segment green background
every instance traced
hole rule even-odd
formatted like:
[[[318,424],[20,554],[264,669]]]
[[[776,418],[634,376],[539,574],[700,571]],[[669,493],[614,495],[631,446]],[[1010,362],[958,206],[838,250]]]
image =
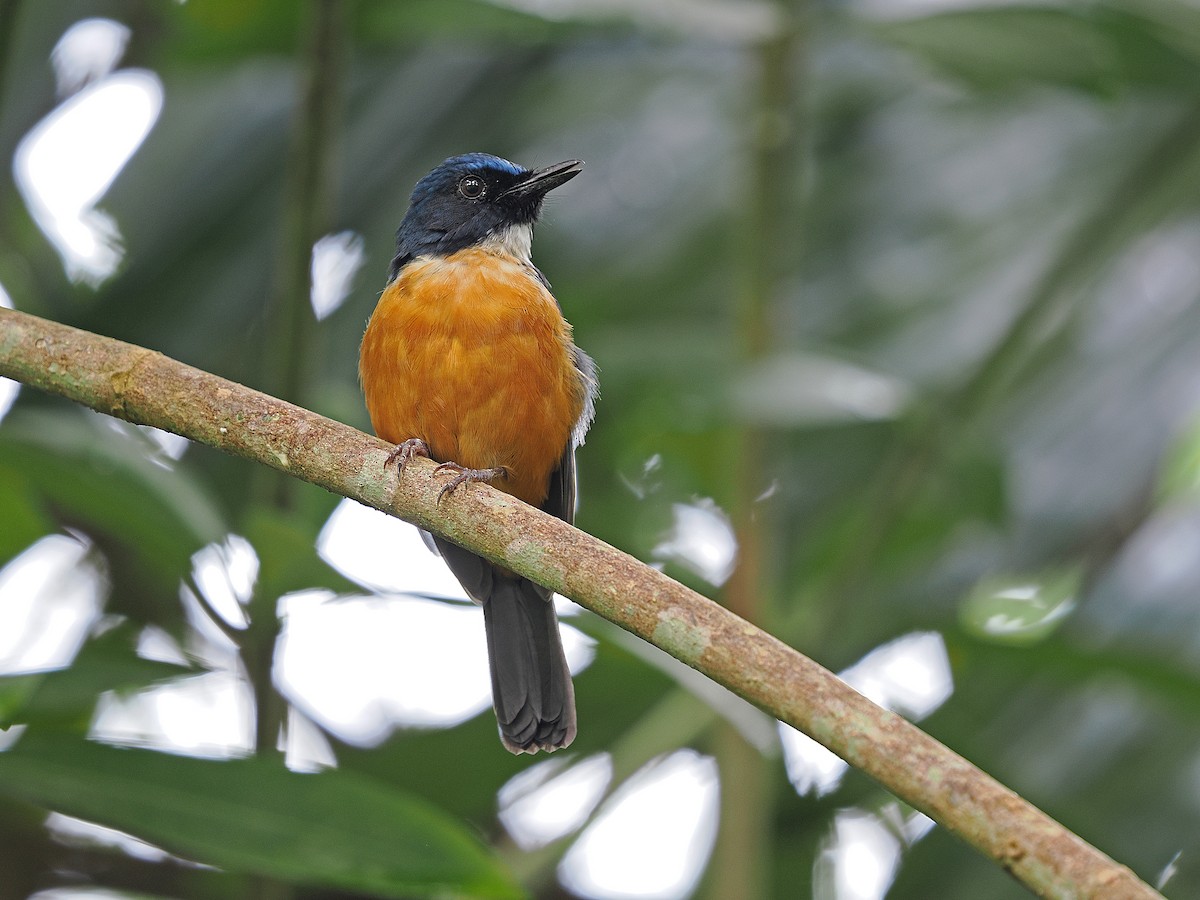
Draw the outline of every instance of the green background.
[[[956,690],[921,726],[1153,884],[1179,853],[1167,897],[1200,897],[1200,311],[1200,7],[1171,0],[903,9],[889,4],[682,2],[667,4],[508,4],[477,2],[24,2],[0,1],[0,159],[57,103],[49,50],[75,20],[106,15],[133,29],[123,67],[151,68],[163,81],[166,103],[154,130],[98,205],[118,221],[126,253],[120,271],[96,288],[74,283],[24,207],[8,164],[0,181],[0,282],[19,309],[130,341],[368,428],[356,380],[357,341],[380,288],[412,182],[448,154],[482,149],[534,166],[579,156],[588,168],[548,206],[534,253],[602,376],[598,418],[580,457],[580,527],[647,560],[671,523],[672,505],[711,496],[738,527],[742,565],[721,591],[684,569],[667,570],[744,613],[835,671],[909,631],[938,631],[946,642]],[[499,751],[489,714],[447,731],[399,733],[373,750],[333,743],[340,768],[314,778],[286,772],[273,754],[222,764],[82,743],[97,695],[182,675],[134,656],[134,637],[143,623],[186,634],[177,588],[196,549],[230,531],[247,536],[263,561],[244,651],[267,733],[280,712],[269,681],[279,594],[302,587],[351,588],[313,559],[311,545],[337,499],[198,446],[168,475],[148,462],[150,445],[108,431],[68,404],[25,391],[0,427],[0,560],[68,526],[88,535],[108,577],[106,608],[126,624],[87,643],[68,671],[0,681],[2,724],[25,723],[25,737],[0,758],[0,899],[62,884],[92,884],[161,897],[235,897],[447,894],[555,896],[555,853],[521,855],[497,825],[495,791],[527,763]],[[749,749],[716,714],[678,716],[680,685],[593,619],[598,659],[579,679],[580,755],[613,751],[618,780],[678,745],[716,754],[723,781],[722,827],[700,892],[708,896],[831,897],[812,872],[839,808],[882,809],[890,798],[856,773],[822,799],[795,794],[778,754]],[[1024,892],[992,864],[937,828],[906,850],[889,898],[1011,898]],[[347,302],[321,323],[311,322],[305,277],[312,238],[345,229],[362,235],[366,259]],[[45,807],[107,824],[220,868],[199,869],[59,843],[43,827]],[[882,375],[896,405],[851,403],[843,368]],[[297,126],[307,78],[324,104],[315,130]],[[1011,584],[1039,586],[1040,606],[1004,597]]]

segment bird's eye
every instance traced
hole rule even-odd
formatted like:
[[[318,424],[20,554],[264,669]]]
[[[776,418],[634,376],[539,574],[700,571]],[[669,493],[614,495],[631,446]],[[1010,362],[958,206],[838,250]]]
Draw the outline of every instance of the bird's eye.
[[[468,175],[462,178],[458,184],[458,191],[463,198],[470,200],[476,200],[483,196],[486,190],[485,182],[480,177]]]

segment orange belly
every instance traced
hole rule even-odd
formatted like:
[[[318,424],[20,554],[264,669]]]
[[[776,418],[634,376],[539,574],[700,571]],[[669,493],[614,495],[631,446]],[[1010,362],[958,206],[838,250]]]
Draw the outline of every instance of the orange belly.
[[[384,292],[368,324],[361,348],[360,375],[373,428],[382,439],[395,443],[414,437],[425,440],[434,458],[473,468],[507,467],[510,478],[496,481],[494,486],[537,506],[546,499],[550,475],[559,463],[583,408],[585,390],[571,357],[571,330],[550,293],[520,261],[474,247],[442,258],[420,258],[407,265]]]

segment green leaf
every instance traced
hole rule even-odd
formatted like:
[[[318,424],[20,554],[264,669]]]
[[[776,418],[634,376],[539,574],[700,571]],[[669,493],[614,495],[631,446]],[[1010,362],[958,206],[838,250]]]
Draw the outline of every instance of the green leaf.
[[[961,448],[949,454],[942,468],[933,474],[926,489],[907,501],[881,554],[880,564],[898,571],[910,570],[914,564],[921,564],[954,539],[965,522],[1002,523],[1006,510],[1006,485],[1003,462],[984,448]]]
[[[579,27],[557,16],[553,19],[501,5],[473,0],[410,0],[406,3],[370,2],[362,4],[358,12],[357,30],[367,45],[435,36],[451,35],[460,40],[504,40],[512,42],[538,42],[580,31]]]
[[[1079,641],[1063,634],[1056,634],[1035,645],[1026,646],[1004,645],[991,640],[982,640],[970,634],[958,634],[948,629],[945,636],[950,654],[958,659],[964,674],[974,679],[986,679],[998,683],[1010,683],[1010,679],[1024,679],[1035,673],[1039,676],[1049,676],[1071,686],[1094,684],[1099,680],[1118,677],[1159,700],[1170,703],[1174,710],[1191,719],[1200,719],[1200,679],[1188,666],[1157,652],[1111,647],[1098,648],[1080,645]]]
[[[1043,640],[1053,632],[1074,607],[1082,578],[1082,570],[1076,566],[1028,576],[1014,575],[1000,575],[985,577],[975,586],[962,603],[960,615],[964,627],[972,634],[1001,643],[1028,644]]]
[[[78,740],[28,736],[0,757],[0,793],[133,834],[185,857],[228,870],[389,897],[460,894],[478,897],[521,897],[523,893],[506,872],[471,835],[433,806],[361,776],[339,771],[299,774],[266,760],[209,761],[143,750],[121,749]]]
[[[1194,89],[1198,71],[1195,59],[1175,49],[1169,30],[1138,15],[1119,9],[1063,9],[1013,6],[955,11],[879,25],[879,35],[920,55],[944,72],[986,91],[1047,84],[1076,88],[1107,97],[1136,83]]]
[[[135,625],[127,622],[86,643],[69,668],[49,672],[0,678],[0,727],[7,727],[15,722],[75,726],[82,734],[91,721],[98,696],[105,691],[129,692],[171,679],[196,674],[195,669],[166,662],[144,659],[135,654]]]
[[[55,530],[53,523],[40,510],[26,478],[19,468],[8,466],[0,466],[0,522],[4,523],[0,531],[0,564],[4,563],[25,549],[39,538]]]
[[[201,488],[183,469],[170,470],[157,461],[151,445],[131,426],[71,409],[52,412],[16,410],[7,418],[0,445],[0,460],[18,468],[53,506],[87,523],[106,525],[119,520],[124,529],[132,529],[129,540],[175,560],[188,558],[195,549],[226,534],[223,516]],[[179,576],[174,571],[173,586]]]
[[[228,531],[221,513],[201,483],[193,479],[183,464],[171,470],[158,460],[152,446],[136,428],[74,409],[50,411],[17,410],[9,415],[0,434],[0,467],[15,471],[24,479],[26,491],[57,524],[79,528],[88,534],[106,558],[112,589],[108,610],[158,624],[177,635],[182,624],[174,601],[182,575],[191,569],[191,555],[207,543],[220,539]]]
[[[0,677],[0,730],[6,730],[18,721],[22,710],[27,707],[38,686],[40,676],[31,675]]]
[[[1054,83],[1107,93],[1112,87],[1112,74],[1116,64],[1113,52],[1087,17],[1059,10],[1011,7],[952,12],[884,25],[880,30],[885,37],[921,55],[943,71],[983,89],[1007,88],[1017,84]]]
[[[280,0],[259,0],[249,3],[238,0],[207,0],[203,3],[181,4],[167,13],[171,19],[170,53],[155,62],[162,67],[199,62],[209,65],[222,60],[226,61],[257,52],[286,53],[294,48],[303,18],[304,5]]]
[[[1200,495],[1200,423],[1196,423],[1186,430],[1173,444],[1168,450],[1160,473],[1157,493],[1160,501],[1165,501],[1193,499]]]

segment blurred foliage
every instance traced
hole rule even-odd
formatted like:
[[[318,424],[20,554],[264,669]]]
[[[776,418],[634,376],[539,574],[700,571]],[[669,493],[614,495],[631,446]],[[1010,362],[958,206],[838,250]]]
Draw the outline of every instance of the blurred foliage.
[[[489,897],[520,897],[520,891],[474,841],[441,812],[349,772],[331,771],[301,776],[259,759],[217,763],[136,749],[116,749],[85,741],[41,740],[26,736],[17,747],[0,756],[0,781],[6,794],[87,818],[103,820],[138,832],[162,846],[234,870],[249,870],[304,882],[328,883],[394,897],[434,893],[454,884],[466,894]]]
[[[535,254],[602,375],[600,415],[580,456],[581,527],[648,560],[671,522],[672,504],[710,497],[755,533],[757,618],[769,629],[835,670],[905,632],[936,631],[946,639],[956,690],[922,726],[1154,884],[1175,859],[1166,897],[1200,897],[1200,503],[1195,487],[1200,328],[1200,9],[1185,0],[980,4],[556,3],[347,1],[337,93],[320,229],[361,234],[366,261],[345,304],[311,328],[299,403],[363,428],[368,425],[356,382],[357,343],[389,262],[392,236],[413,181],[446,155],[480,148],[533,165],[579,156],[587,171],[548,206]],[[513,885],[491,846],[536,890],[552,896],[554,852],[522,859],[496,821],[496,791],[527,764],[500,751],[489,713],[450,730],[400,731],[373,749],[331,740],[338,770],[313,777],[287,772],[270,745],[255,759],[220,763],[82,743],[98,696],[195,676],[210,663],[196,651],[186,667],[139,657],[137,636],[151,624],[191,649],[205,640],[194,608],[179,600],[196,551],[231,532],[247,536],[263,561],[242,653],[259,702],[260,735],[284,719],[267,719],[278,596],[299,588],[351,589],[311,551],[335,500],[303,485],[282,505],[247,464],[197,446],[173,463],[140,433],[25,390],[0,427],[0,555],[7,562],[43,535],[71,529],[103,560],[106,614],[66,671],[0,679],[0,719],[26,732],[0,759],[0,899],[68,883],[185,897],[331,896],[324,888],[399,896],[436,890],[503,896]],[[9,2],[0,2],[0,156],[11,162],[20,139],[59,103],[49,53],[72,22],[99,15],[127,24],[133,36],[121,65],[157,72],[166,97],[160,121],[98,205],[118,222],[126,255],[117,273],[96,288],[72,282],[8,176],[0,181],[0,282],[18,308],[153,348],[210,371],[263,387],[272,287],[285,281],[284,210],[304,200],[290,171],[305,76],[310,5],[273,0]],[[598,643],[596,662],[578,677],[581,755],[610,750],[618,780],[681,744],[711,753],[728,701],[679,693],[692,683],[600,622],[583,622]],[[797,796],[775,753],[760,760],[770,801],[760,804],[768,896],[804,896],[839,808],[882,809],[887,796],[853,773],[828,797]],[[1002,872],[937,828],[905,850],[889,898],[1023,896]],[[98,821],[227,871],[72,844],[45,827],[42,807]],[[758,448],[746,472],[735,464],[746,446]],[[720,599],[717,588],[667,568]]]

